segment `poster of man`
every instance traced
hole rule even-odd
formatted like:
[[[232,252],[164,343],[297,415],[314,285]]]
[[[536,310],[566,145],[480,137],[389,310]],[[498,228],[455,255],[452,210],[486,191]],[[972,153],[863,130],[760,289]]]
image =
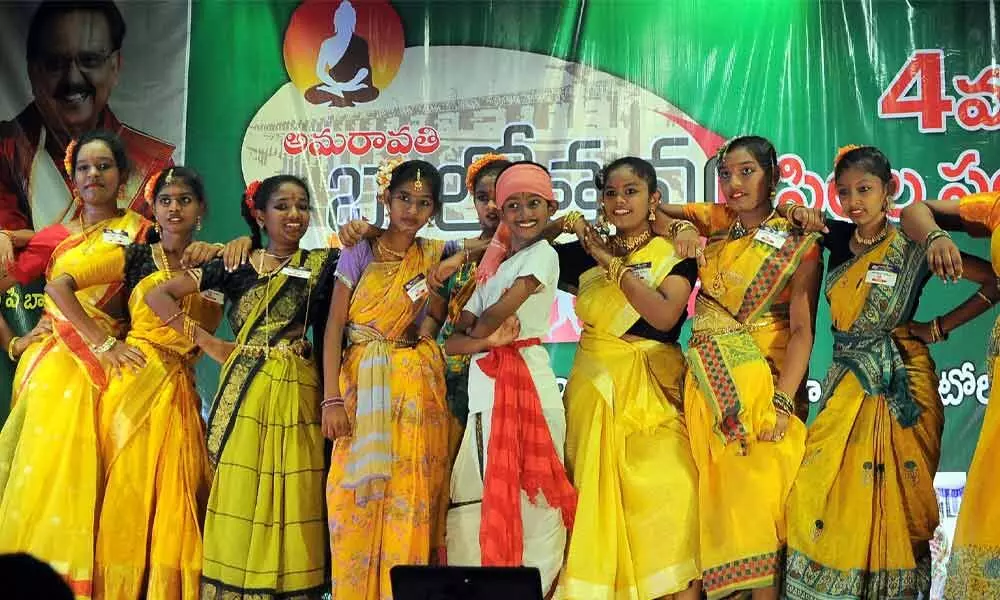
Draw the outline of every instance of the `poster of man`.
[[[124,140],[133,169],[118,205],[145,211],[142,192],[147,177],[183,157],[190,5],[186,3],[115,2],[111,0],[34,0],[0,3],[0,77],[4,83],[0,88],[0,228],[6,235],[0,234],[0,311],[15,334],[23,334],[36,323],[42,304],[41,281],[33,281],[8,262],[34,232],[52,224],[73,222],[79,209],[70,178],[62,163],[69,141],[92,129],[111,129]],[[0,416],[5,415],[10,380],[10,363],[0,365]]]

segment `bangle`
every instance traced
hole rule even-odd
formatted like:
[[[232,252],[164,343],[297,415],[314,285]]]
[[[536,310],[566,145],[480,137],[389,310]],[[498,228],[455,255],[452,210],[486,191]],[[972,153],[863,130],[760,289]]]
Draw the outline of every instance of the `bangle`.
[[[573,210],[565,214],[563,218],[562,229],[563,233],[573,233],[575,225],[583,216],[581,212]]]
[[[619,257],[614,257],[610,260],[606,270],[607,280],[616,282],[620,281],[622,271],[624,267],[624,261]]]
[[[321,408],[325,408],[333,406],[344,406],[344,399],[339,396],[335,396],[324,399],[320,404]]]
[[[14,356],[14,347],[17,341],[21,339],[19,336],[14,336],[10,341],[7,348],[7,352],[9,357],[12,362],[17,362],[19,356],[17,357]]]
[[[178,318],[179,317],[185,314],[183,310],[179,310],[163,322],[164,325],[168,325]]]
[[[951,235],[946,231],[942,229],[937,229],[928,233],[923,243],[925,250],[926,251],[932,243],[938,239],[943,237],[951,239]]]
[[[777,412],[790,416],[794,414],[795,410],[794,404],[790,396],[782,390],[775,389],[772,401]]]
[[[117,339],[112,336],[108,336],[100,345],[96,345],[92,346],[92,349],[95,354],[102,354],[108,351],[117,343]]]
[[[683,231],[691,230],[698,233],[698,229],[694,224],[686,220],[676,219],[668,226],[667,233],[667,237],[674,240]]]
[[[947,340],[948,336],[941,326],[940,321],[940,317],[936,317],[932,322],[931,332],[933,341],[935,342],[940,341]]]
[[[467,248],[463,248],[463,264],[467,264],[471,263],[470,252],[468,248],[466,247]]]
[[[783,204],[787,207],[786,214],[786,219],[794,226],[801,227],[803,224],[796,222],[798,221],[794,218],[795,210],[801,208],[806,208],[792,200],[788,200]]]
[[[984,293],[983,292],[981,288],[980,290],[976,291],[976,295],[984,301],[990,306],[991,306],[995,303]]]

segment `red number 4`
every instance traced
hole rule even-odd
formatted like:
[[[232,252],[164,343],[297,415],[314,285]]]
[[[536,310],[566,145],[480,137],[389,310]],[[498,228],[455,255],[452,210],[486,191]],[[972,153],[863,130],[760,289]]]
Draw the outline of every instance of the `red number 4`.
[[[895,76],[879,100],[879,116],[884,119],[917,117],[919,132],[946,132],[946,117],[954,114],[954,98],[945,94],[945,85],[943,58],[943,51],[939,49],[916,50]]]

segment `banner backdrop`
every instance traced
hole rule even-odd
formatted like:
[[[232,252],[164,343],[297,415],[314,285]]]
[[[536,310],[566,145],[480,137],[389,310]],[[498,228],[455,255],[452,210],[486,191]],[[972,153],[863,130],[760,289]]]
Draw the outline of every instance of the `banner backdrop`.
[[[779,149],[782,187],[778,197],[820,207],[834,218],[844,218],[830,180],[836,148],[849,143],[876,144],[892,159],[901,187],[894,213],[910,202],[1000,188],[1000,127],[997,2],[714,1],[424,2],[309,0],[302,2],[194,3],[188,135],[188,162],[205,173],[214,211],[206,229],[209,239],[227,239],[246,231],[236,214],[244,182],[284,171],[307,178],[317,207],[307,243],[323,246],[339,224],[360,216],[382,225],[385,218],[375,203],[375,169],[388,156],[422,157],[440,166],[445,178],[445,210],[425,234],[448,239],[476,233],[473,206],[463,187],[465,167],[477,156],[492,150],[542,162],[552,170],[561,209],[576,208],[593,217],[597,195],[592,180],[601,164],[626,153],[645,157],[655,165],[665,200],[676,203],[718,201],[712,154],[725,138],[751,132],[769,137]],[[941,470],[965,470],[976,441],[989,387],[983,359],[987,333],[996,314],[990,312],[934,347],[947,419]],[[929,283],[917,315],[925,321],[951,308],[974,291],[970,284],[945,285]],[[815,400],[831,355],[828,312],[822,307],[810,373],[810,397]],[[554,321],[553,341],[573,340],[577,331],[565,300]],[[558,343],[550,346],[558,376],[568,374],[574,346]],[[987,242],[956,236],[964,250],[987,257]],[[213,369],[202,372],[203,388],[210,391]]]
[[[0,104],[0,229],[39,228],[74,218],[76,206],[63,167],[63,149],[70,138],[92,127],[111,128],[121,133],[134,166],[121,205],[142,204],[141,191],[146,178],[173,160],[181,162],[184,158],[190,11],[188,2],[131,2],[79,9],[65,2],[38,13],[38,0],[0,2]],[[34,326],[42,306],[43,280],[23,287],[4,280],[0,302],[0,312],[18,335]],[[6,416],[13,369],[4,350],[0,363],[0,419]],[[29,50],[28,37],[33,31],[36,44]]]

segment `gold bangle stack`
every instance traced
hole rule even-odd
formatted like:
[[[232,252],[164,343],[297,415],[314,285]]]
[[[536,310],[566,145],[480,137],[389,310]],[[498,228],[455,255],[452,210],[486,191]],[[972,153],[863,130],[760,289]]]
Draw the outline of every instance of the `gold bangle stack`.
[[[21,339],[19,336],[14,336],[10,341],[7,348],[7,352],[9,357],[12,362],[17,362],[18,358],[14,356],[14,347],[17,341]]]
[[[698,229],[694,224],[686,220],[676,219],[667,227],[667,236],[671,239],[675,239],[681,232],[691,230],[698,234]]]
[[[616,283],[616,285],[621,285],[621,280],[624,275],[629,269],[621,257],[613,257],[610,261],[607,270],[607,279]]]
[[[110,350],[114,346],[117,340],[114,336],[108,336],[100,345],[96,345],[92,346],[92,349],[95,354],[102,354]]]
[[[583,216],[581,212],[573,210],[566,213],[563,217],[562,228],[562,232],[567,233],[571,233],[574,231],[575,225]]]
[[[923,244],[926,251],[932,243],[938,239],[943,237],[951,239],[951,235],[946,231],[942,229],[937,229],[927,234]]]
[[[790,396],[782,390],[775,389],[773,397],[773,402],[776,412],[789,416],[793,415],[795,412],[794,404]]]
[[[931,321],[931,334],[932,344],[947,339],[947,334],[943,332],[940,322],[940,316]]]

